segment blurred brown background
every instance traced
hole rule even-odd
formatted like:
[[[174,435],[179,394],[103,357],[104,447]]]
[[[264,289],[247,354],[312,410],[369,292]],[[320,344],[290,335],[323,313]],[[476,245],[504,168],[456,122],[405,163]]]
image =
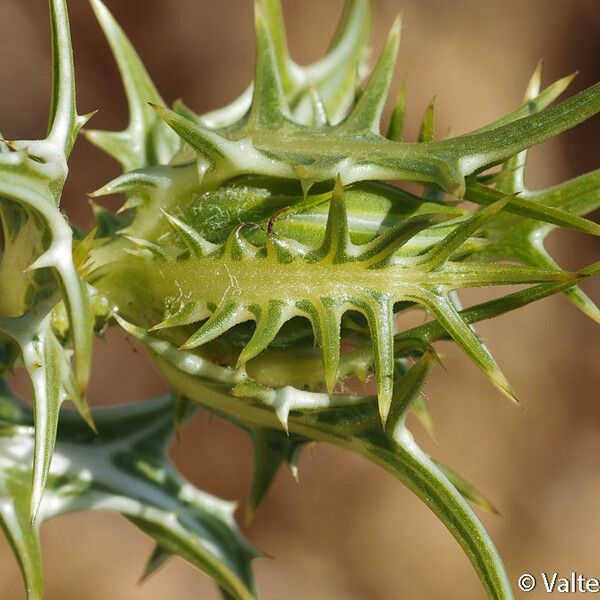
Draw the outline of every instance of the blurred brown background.
[[[600,413],[598,409],[600,329],[562,298],[553,298],[479,327],[521,398],[523,411],[510,406],[453,346],[443,347],[449,371],[438,369],[426,393],[438,427],[439,447],[427,440],[417,425],[413,428],[427,450],[462,473],[490,497],[502,516],[481,514],[503,556],[513,583],[521,572],[555,571],[600,576]],[[255,562],[259,585],[266,600],[396,600],[458,600],[484,597],[470,564],[454,540],[423,504],[387,474],[357,457],[320,445],[302,458],[299,486],[284,471],[247,534],[254,543],[276,558]],[[398,8],[406,8],[399,76],[409,73],[409,134],[415,135],[424,105],[437,93],[438,131],[461,133],[495,119],[517,105],[538,59],[545,58],[545,83],[579,68],[574,91],[600,80],[600,3],[596,0],[454,0],[376,0],[374,47],[378,50]],[[215,108],[236,96],[247,84],[254,68],[251,0],[108,0],[108,5],[126,29],[167,101],[182,97],[199,112]],[[207,579],[177,558],[141,588],[135,584],[152,543],[120,517],[87,513],[62,518],[43,527],[48,600],[216,599],[219,595]],[[0,127],[6,137],[37,137],[44,132],[50,79],[47,9],[44,0],[0,0]],[[249,441],[226,424],[200,418],[190,426],[172,452],[182,471],[202,488],[229,499],[244,498],[249,485],[252,460]],[[126,122],[125,103],[113,61],[85,0],[70,0],[81,113],[100,108],[94,127],[121,128]],[[142,353],[120,335],[112,332],[97,348],[91,399],[95,405],[142,399],[163,389]],[[596,119],[531,152],[528,179],[530,187],[548,185],[599,166],[600,121]],[[292,51],[300,63],[315,59],[325,50],[343,0],[283,0]],[[117,166],[83,141],[78,142],[63,207],[75,222],[87,227],[90,220],[86,194],[119,172]],[[599,240],[558,232],[551,240],[552,249],[566,267],[579,267],[599,258]],[[0,541],[0,600],[19,600],[24,597],[17,567],[4,541]],[[600,299],[599,281],[585,285],[594,298]]]

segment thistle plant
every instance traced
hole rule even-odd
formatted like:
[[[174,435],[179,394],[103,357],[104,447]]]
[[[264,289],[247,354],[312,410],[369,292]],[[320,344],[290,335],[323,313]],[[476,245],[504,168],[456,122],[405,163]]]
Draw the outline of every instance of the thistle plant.
[[[511,586],[494,545],[469,502],[491,509],[491,504],[456,472],[434,460],[417,446],[405,421],[411,411],[429,428],[432,422],[421,392],[438,361],[435,342],[450,339],[513,402],[516,394],[472,325],[560,292],[598,323],[600,311],[577,285],[600,269],[596,264],[573,271],[562,270],[544,246],[546,234],[558,227],[600,236],[600,227],[584,216],[600,206],[600,170],[546,189],[531,191],[523,186],[527,149],[580,123],[600,111],[600,83],[554,105],[573,78],[567,77],[541,89],[541,67],[534,72],[521,105],[502,119],[466,135],[435,141],[433,104],[426,109],[417,141],[403,140],[406,88],[402,86],[385,132],[381,122],[399,48],[401,19],[396,20],[370,76],[366,67],[371,9],[368,0],[349,0],[327,55],[311,65],[299,66],[289,56],[279,1],[256,0],[256,64],[254,80],[241,97],[225,108],[200,116],[180,101],[167,108],[126,35],[100,0],[90,1],[120,69],[131,118],[124,132],[84,130],[85,137],[120,163],[124,173],[90,196],[124,195],[126,201],[116,215],[93,203],[96,227],[84,236],[70,227],[59,206],[74,141],[91,115],[78,116],[66,0],[50,0],[54,79],[48,135],[42,140],[0,142],[0,214],[4,239],[0,261],[0,522],[21,567],[29,600],[44,598],[39,527],[57,514],[91,509],[119,512],[157,542],[143,575],[148,576],[176,554],[214,578],[225,598],[258,599],[250,563],[260,555],[236,528],[233,505],[197,489],[179,475],[166,454],[173,437],[199,407],[245,430],[254,444],[255,470],[245,516],[251,520],[284,462],[295,472],[302,449],[310,441],[328,442],[362,455],[393,474],[428,505],[464,549],[490,598],[512,598]],[[116,326],[141,342],[172,392],[167,397],[91,411],[86,398],[93,338]],[[464,309],[459,299],[463,288],[520,285],[519,290]],[[33,410],[10,390],[11,372],[25,368],[33,388]],[[418,310],[431,318],[418,327],[401,329],[397,315]],[[419,183],[422,193],[406,192],[401,182]],[[58,410],[66,398],[73,402],[78,412]]]

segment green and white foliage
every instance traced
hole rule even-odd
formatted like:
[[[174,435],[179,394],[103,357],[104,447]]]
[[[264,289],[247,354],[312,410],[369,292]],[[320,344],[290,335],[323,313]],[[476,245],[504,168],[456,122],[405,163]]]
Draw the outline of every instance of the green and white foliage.
[[[0,485],[2,523],[20,561],[31,598],[42,598],[38,528],[43,521],[59,513],[97,508],[121,512],[157,541],[149,572],[176,553],[211,575],[229,598],[256,598],[249,562],[256,554],[238,534],[230,506],[192,488],[177,475],[164,455],[170,436],[194,403],[236,425],[249,434],[255,448],[255,473],[246,513],[251,518],[265,497],[280,466],[287,462],[295,475],[301,450],[309,441],[326,441],[360,454],[394,474],[429,506],[463,547],[490,598],[513,597],[501,558],[468,501],[495,510],[471,484],[418,449],[405,421],[411,410],[431,433],[434,428],[421,392],[437,362],[436,341],[452,339],[507,397],[516,398],[506,378],[472,326],[561,291],[594,320],[600,321],[598,309],[576,284],[598,272],[598,263],[570,273],[561,269],[544,246],[545,237],[558,226],[600,236],[600,226],[584,217],[600,205],[599,170],[545,190],[529,191],[523,185],[527,149],[578,124],[600,111],[600,83],[553,105],[571,81],[570,75],[541,90],[541,67],[535,70],[521,107],[473,133],[436,141],[434,105],[427,106],[416,142],[402,138],[407,88],[403,84],[384,134],[381,122],[400,42],[401,18],[397,19],[371,75],[366,78],[371,10],[369,0],[349,0],[326,57],[303,67],[290,58],[279,0],[258,0],[255,6],[257,60],[254,81],[241,96],[227,107],[200,116],[180,101],[168,109],[123,30],[100,0],[90,0],[121,73],[131,115],[123,132],[85,131],[86,138],[118,161],[124,173],[91,196],[125,195],[124,207],[115,215],[95,204],[96,229],[72,248],[72,231],[58,209],[68,155],[84,119],[77,116],[65,0],[51,0],[55,85],[48,138],[34,142],[5,142],[0,148],[0,206],[5,242],[0,267],[0,376],[21,364],[30,372],[35,394],[35,429],[28,412],[3,388]],[[88,377],[92,334],[116,324],[143,343],[178,401],[160,400],[89,414],[82,396]],[[467,287],[521,285],[518,291],[463,309],[459,295]],[[60,402],[71,397],[98,435],[70,412],[61,417],[55,455],[51,463]],[[403,331],[396,316],[412,309],[432,317],[422,325]],[[409,193],[390,181],[421,183],[422,194]]]
[[[56,447],[44,497],[34,527],[29,522],[30,468],[34,443],[34,431],[31,411],[13,396],[3,383],[0,393],[0,522],[17,556],[26,584],[28,600],[43,599],[43,574],[39,535],[40,524],[59,515],[85,510],[98,510],[120,513],[156,541],[156,546],[143,573],[143,578],[150,576],[172,555],[178,555],[204,571],[216,581],[228,597],[242,600],[254,598],[254,585],[249,562],[260,554],[242,538],[236,527],[233,516],[235,505],[216,498],[195,488],[178,474],[166,454],[174,433],[172,400],[168,397],[133,405],[94,411],[97,433],[92,431],[72,411],[61,415]]]
[[[16,347],[2,369],[11,368],[17,356],[29,373],[34,393],[36,429],[31,510],[34,518],[39,506],[51,461],[60,405],[67,397],[75,403],[84,417],[91,423],[88,409],[83,396],[89,377],[92,339],[90,306],[85,284],[79,277],[73,259],[73,232],[59,209],[61,194],[68,172],[67,159],[73,148],[78,132],[90,116],[79,116],[76,110],[73,62],[66,4],[65,0],[55,0],[50,3],[52,34],[52,57],[53,83],[48,134],[44,140],[0,141],[0,216],[4,237],[4,246],[0,260],[0,342]],[[74,372],[70,366],[70,351],[63,348],[51,325],[54,309],[60,301],[66,306],[75,361]]]

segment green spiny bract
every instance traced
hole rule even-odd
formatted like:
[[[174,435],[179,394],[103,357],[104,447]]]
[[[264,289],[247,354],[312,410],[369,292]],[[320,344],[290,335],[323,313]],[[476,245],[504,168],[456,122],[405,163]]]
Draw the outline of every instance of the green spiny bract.
[[[34,389],[35,429],[29,412],[4,386],[0,395],[0,521],[18,557],[31,600],[43,598],[38,530],[42,522],[60,513],[101,507],[122,513],[157,541],[145,573],[149,575],[174,553],[203,569],[230,598],[257,598],[249,563],[258,554],[240,537],[228,506],[184,483],[165,457],[168,441],[196,403],[248,432],[255,447],[255,474],[246,511],[249,519],[263,500],[280,465],[287,462],[295,473],[300,452],[308,441],[328,441],[363,455],[391,472],[424,500],[464,548],[491,599],[513,597],[500,557],[467,500],[493,510],[492,504],[459,476],[419,450],[404,422],[412,410],[431,431],[432,422],[420,392],[438,358],[432,346],[439,339],[453,339],[502,392],[515,399],[509,384],[471,325],[561,291],[597,322],[600,312],[576,284],[599,270],[596,264],[573,273],[561,270],[542,244],[548,232],[559,226],[599,236],[600,227],[583,217],[600,205],[599,170],[546,190],[528,191],[522,182],[527,149],[600,111],[600,83],[550,108],[573,78],[568,76],[541,90],[541,67],[534,72],[521,107],[493,124],[466,135],[435,142],[433,104],[426,108],[417,143],[403,141],[406,87],[402,86],[385,136],[381,132],[381,119],[399,47],[401,20],[396,20],[377,64],[363,89],[370,22],[368,0],[349,0],[333,42],[325,58],[303,68],[290,59],[278,0],[262,0],[255,4],[257,55],[254,83],[231,106],[199,116],[181,102],[168,110],[123,31],[99,0],[90,0],[120,68],[130,111],[130,123],[123,132],[85,131],[88,139],[121,163],[124,173],[91,196],[125,193],[126,203],[116,216],[95,204],[96,229],[73,246],[73,233],[57,207],[67,172],[66,161],[85,118],[77,116],[66,0],[50,0],[55,80],[48,138],[41,141],[0,143],[0,207],[5,243],[0,262],[0,373],[5,379],[18,364],[28,369]],[[84,399],[93,333],[115,323],[144,343],[175,397],[90,414]],[[462,288],[525,283],[525,289],[464,309],[457,294]],[[428,312],[434,320],[408,330],[400,330],[395,316],[410,309]],[[58,426],[60,402],[69,396],[98,435],[67,413]],[[365,380],[372,374],[378,390],[375,397],[351,384],[353,375]],[[386,180],[412,181],[425,186],[421,197],[391,185]],[[457,205],[463,198],[480,207]]]

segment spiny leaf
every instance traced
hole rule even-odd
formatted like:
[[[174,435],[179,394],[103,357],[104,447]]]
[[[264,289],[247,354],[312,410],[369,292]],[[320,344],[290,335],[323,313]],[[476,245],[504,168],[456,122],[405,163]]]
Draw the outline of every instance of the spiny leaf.
[[[61,421],[56,449],[58,460],[53,463],[48,484],[47,499],[40,512],[40,522],[66,513],[84,510],[106,510],[120,513],[152,537],[161,549],[153,558],[151,569],[165,557],[165,553],[179,555],[207,573],[236,600],[255,600],[254,585],[249,562],[260,554],[241,537],[233,519],[233,506],[195,488],[178,474],[166,455],[169,441],[173,434],[172,406],[169,397],[95,412],[99,435],[92,434],[73,414],[66,413]],[[0,477],[0,520],[9,526],[10,535],[17,540],[19,534],[24,534],[19,550],[25,573],[30,575],[29,585],[33,590],[29,600],[41,600],[41,564],[36,530],[16,526],[8,507],[21,511],[27,502],[20,502],[21,494],[26,498],[26,489],[16,490],[15,483],[28,480],[27,454],[32,450],[31,429],[23,424],[31,421],[31,415],[26,415],[0,436],[0,453],[8,465]],[[82,454],[89,457],[84,474],[77,465]],[[0,405],[4,414],[5,402],[15,407],[15,400],[3,396]]]
[[[496,189],[506,194],[513,194],[524,190],[524,172],[527,155],[527,151],[523,151],[517,155],[508,159],[502,166],[502,168],[495,179]],[[530,107],[530,112],[533,113],[541,109],[535,102],[540,93],[542,69],[542,61],[540,61],[537,66],[530,80],[525,93],[524,99],[524,103]]]
[[[534,201],[528,198],[514,195],[506,210],[515,214],[593,235],[600,235],[600,225],[589,220],[552,206]],[[465,199],[481,205],[487,206],[505,197],[502,193],[470,179],[467,184]]]
[[[318,251],[309,256],[309,260],[316,260],[321,257],[334,263],[347,260],[349,251],[351,245],[348,227],[348,220],[342,185],[340,179],[338,178],[332,193],[324,238],[323,242]]]
[[[340,398],[346,405],[336,405],[336,418],[332,421],[328,405],[320,406],[322,395],[286,388],[287,405],[313,407],[309,410],[288,412],[290,432],[335,444],[358,453],[389,471],[421,498],[444,523],[464,549],[474,566],[490,598],[501,600],[512,597],[510,585],[501,560],[491,540],[475,514],[459,492],[425,453],[421,451],[408,431],[404,429],[392,440],[380,427],[377,405],[373,402],[362,401],[351,403],[351,398]],[[254,387],[257,394],[260,387],[249,384],[238,384],[235,389],[246,386],[245,392],[229,395],[221,382],[215,381],[211,385],[214,393],[208,394],[194,383],[197,377],[176,367],[179,359],[165,352],[154,355],[158,368],[172,385],[190,390],[191,398],[208,409],[235,420],[239,409],[243,406],[245,422],[262,427],[267,423],[276,424],[276,418],[266,405],[267,397],[281,394],[283,390],[269,390],[262,387],[261,397],[266,404],[248,404],[249,387]]]
[[[557,99],[568,87],[578,73],[576,72],[560,79],[549,86],[532,98],[523,103],[519,108],[498,120],[473,132],[478,133],[489,131],[517,120],[544,109]],[[532,93],[535,85],[538,85],[541,74],[542,64],[540,60],[531,79],[528,87],[527,94]]]
[[[286,303],[275,300],[270,300],[266,309],[261,307],[256,317],[256,327],[253,335],[243,349],[238,358],[237,365],[240,367],[263,351],[273,340],[285,322],[289,320],[292,313],[291,308]]]
[[[392,141],[399,142],[403,142],[403,131],[406,109],[407,87],[407,79],[405,76],[395,103],[386,135],[386,137]]]
[[[218,306],[211,317],[181,346],[182,349],[187,350],[195,348],[208,342],[221,335],[235,325],[245,321],[250,318],[248,309],[234,301],[225,301],[222,305]]]
[[[454,340],[483,372],[489,377],[493,384],[511,400],[517,402],[515,395],[510,385],[493,358],[487,349],[467,323],[455,309],[448,297],[441,295],[426,295],[422,298],[438,321]]]
[[[529,304],[573,287],[575,282],[571,281],[546,283],[510,294],[494,300],[488,301],[460,311],[460,317],[466,323],[471,324],[482,320],[491,319]],[[451,335],[438,319],[400,333],[395,336],[395,341],[400,342],[404,340],[421,340],[422,343],[429,344],[437,340],[447,338]],[[600,262],[581,271],[578,280],[597,274],[600,270]]]
[[[337,374],[340,356],[340,334],[341,312],[339,304],[330,298],[321,298],[312,302],[306,301],[299,303],[299,308],[305,312],[311,321],[316,340],[321,349],[325,382],[328,393],[332,394],[337,381]]]
[[[393,75],[399,48],[402,17],[401,13],[396,19],[391,29],[385,46],[381,54],[379,61],[372,74],[368,84],[352,112],[341,127],[344,132],[361,133],[369,132],[379,134],[381,117]]]
[[[435,97],[427,107],[424,113],[420,127],[418,138],[419,143],[434,142],[435,124]]]
[[[385,426],[392,402],[393,380],[394,367],[393,340],[394,320],[389,298],[374,295],[370,298],[365,298],[361,301],[353,300],[356,307],[367,319],[373,348],[375,372],[377,381],[377,394],[381,421]]]
[[[274,45],[270,37],[263,11],[259,2],[255,2],[255,16],[257,55],[252,106],[249,116],[249,126],[257,129],[270,128],[280,128],[283,124],[284,120],[290,116],[280,78],[280,71],[275,53]]]
[[[90,0],[92,7],[108,41],[120,72],[127,99],[129,110],[129,123],[126,129],[120,132],[87,131],[86,136],[89,140],[121,163],[125,172],[148,165],[168,163],[179,146],[177,136],[159,120],[148,105],[149,101],[160,106],[164,104],[138,55],[123,31],[105,5],[99,0]]]
[[[496,515],[499,513],[492,503],[471,484],[455,471],[444,465],[436,461],[433,461],[436,465],[457,489],[461,494],[461,495],[475,504]]]
[[[554,106],[487,131],[474,133],[430,144],[428,149],[432,154],[446,160],[457,161],[461,173],[466,176],[486,167],[499,163],[516,154],[564,131],[571,128],[594,115],[600,110],[600,83],[597,83]]]
[[[250,523],[266,496],[272,485],[281,465],[285,462],[292,465],[298,451],[306,444],[306,440],[299,436],[286,434],[276,430],[253,427],[246,427],[254,445],[254,474],[251,489],[246,508],[246,522]]]
[[[262,31],[256,30],[257,42],[260,35],[264,35],[269,39],[269,43],[271,47],[269,51],[274,59],[275,59],[279,78],[286,95],[293,93],[295,86],[295,75],[293,65],[289,53],[282,10],[280,0],[257,0],[255,3],[255,19],[261,19],[260,27]]]
[[[87,117],[78,117],[76,107],[74,68],[67,5],[65,0],[49,0],[50,12],[53,73],[52,86],[52,94],[47,141],[59,148],[68,156],[73,148],[78,131],[85,121]]]

